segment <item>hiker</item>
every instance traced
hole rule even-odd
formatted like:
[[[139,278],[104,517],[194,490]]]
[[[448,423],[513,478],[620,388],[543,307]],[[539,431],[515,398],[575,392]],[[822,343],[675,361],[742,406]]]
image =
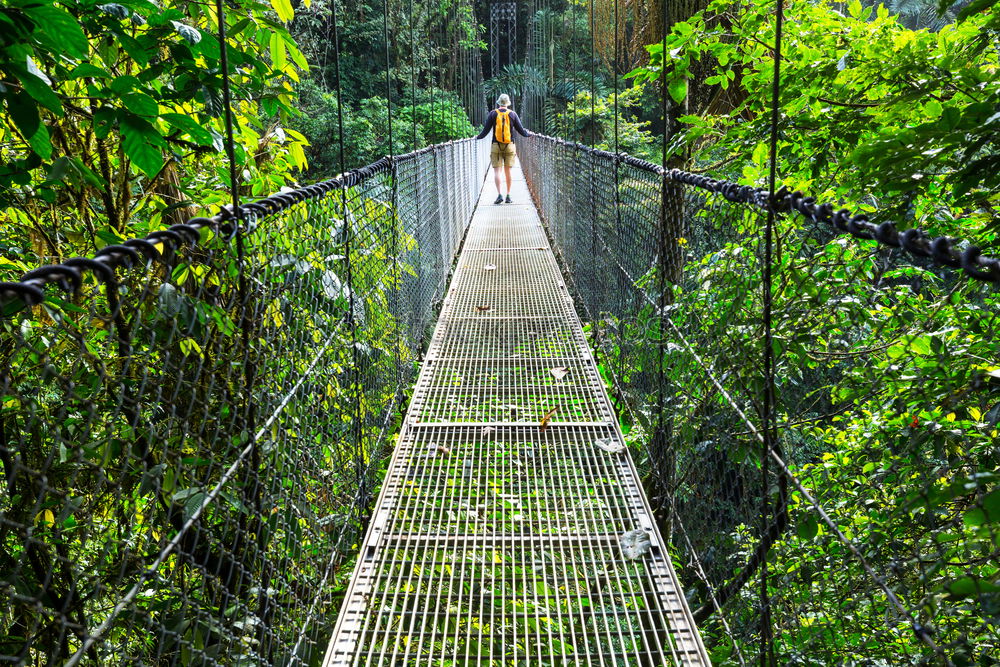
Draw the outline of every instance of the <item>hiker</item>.
[[[493,204],[512,203],[510,192],[512,179],[511,172],[516,156],[516,147],[513,141],[512,129],[527,138],[532,134],[525,131],[516,113],[510,108],[512,99],[506,94],[501,94],[496,101],[497,109],[490,112],[480,133],[476,138],[482,139],[492,132],[491,161],[494,172],[494,180],[499,195]],[[507,193],[505,198],[501,191],[501,164],[504,169],[506,179]]]

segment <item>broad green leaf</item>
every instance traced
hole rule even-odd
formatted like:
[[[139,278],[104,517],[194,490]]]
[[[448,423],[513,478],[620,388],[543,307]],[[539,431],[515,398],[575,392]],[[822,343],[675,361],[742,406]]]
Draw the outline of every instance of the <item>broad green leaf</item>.
[[[18,75],[18,79],[27,93],[44,107],[61,117],[64,115],[62,104],[59,98],[51,88],[51,81],[38,68],[30,57],[26,59],[26,67],[11,66],[10,69]]]
[[[86,56],[89,46],[87,37],[81,28],[78,20],[65,10],[55,5],[36,5],[28,4],[23,10],[36,24],[36,29],[33,34],[36,39],[55,53],[64,53],[74,58],[82,58]]]
[[[269,40],[270,54],[273,67],[278,70],[283,70],[287,64],[285,43],[281,36],[275,32],[272,32]]]
[[[214,138],[211,132],[203,127],[191,117],[183,114],[173,113],[166,113],[159,116],[172,127],[188,135],[194,142],[204,146],[214,146]]]
[[[122,95],[121,99],[125,107],[133,113],[142,116],[150,116],[154,117],[158,115],[159,107],[157,102],[152,98],[144,93],[136,92],[130,92]]]
[[[274,9],[281,21],[286,22],[290,22],[294,17],[294,12],[290,0],[270,0],[270,4]]]
[[[139,169],[149,177],[155,176],[163,166],[163,158],[161,148],[163,144],[162,138],[152,125],[146,121],[130,114],[122,114],[120,118],[120,127],[122,138],[122,146],[126,154]]]
[[[963,520],[966,525],[972,527],[976,527],[992,523],[1000,523],[1000,488],[986,495],[983,500],[980,506],[971,508],[964,513]]]
[[[131,11],[121,3],[106,3],[97,6],[100,10],[120,20],[127,20],[131,15]]]
[[[199,43],[202,39],[202,34],[198,29],[177,21],[171,21],[172,25],[179,35],[189,43],[193,45]]]
[[[802,539],[811,540],[818,534],[819,526],[817,519],[812,513],[806,513],[799,520],[796,527],[796,532]]]
[[[130,75],[123,75],[115,78],[110,85],[111,90],[120,95],[132,90],[142,87],[142,83],[137,77]]]
[[[301,145],[293,142],[286,145],[293,165],[299,169],[305,169],[308,164],[307,158]]]
[[[50,159],[53,149],[47,127],[44,125],[39,125],[38,129],[27,140],[32,149],[43,159]]]
[[[26,139],[36,133],[41,122],[36,101],[29,95],[23,91],[9,94],[6,101],[8,113],[19,131]]]
[[[986,593],[1000,592],[1000,586],[987,580],[966,576],[951,582],[947,586],[947,590],[951,599],[958,599],[976,596]]]
[[[111,78],[112,76],[107,70],[89,63],[82,63],[74,68],[70,74],[71,78],[81,78],[86,77],[102,79],[105,78]]]
[[[687,81],[684,77],[679,79],[676,79],[670,82],[668,88],[671,98],[677,103],[683,102],[687,95],[688,86]]]
[[[185,519],[190,519],[201,507],[205,500],[207,494],[200,491],[188,497],[184,504],[184,511]]]
[[[289,55],[298,68],[304,71],[309,71],[309,64],[302,53],[291,40],[285,40],[285,46]]]

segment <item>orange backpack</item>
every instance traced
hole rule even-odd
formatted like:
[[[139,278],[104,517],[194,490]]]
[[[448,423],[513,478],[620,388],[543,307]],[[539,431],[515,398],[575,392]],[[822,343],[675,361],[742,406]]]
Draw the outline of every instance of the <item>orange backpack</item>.
[[[495,137],[498,142],[502,144],[507,144],[511,143],[511,138],[510,111],[506,110],[502,111],[498,110],[495,125]]]

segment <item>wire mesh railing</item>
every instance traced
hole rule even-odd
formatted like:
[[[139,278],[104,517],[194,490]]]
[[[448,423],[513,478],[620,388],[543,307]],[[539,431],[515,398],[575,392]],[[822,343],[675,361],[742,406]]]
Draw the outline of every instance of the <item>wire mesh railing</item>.
[[[993,333],[1000,322],[1000,262],[960,239],[932,239],[920,230],[902,231],[781,191],[772,204],[764,192],[537,135],[519,146],[530,186],[585,320],[601,367],[649,481],[649,490],[677,556],[714,664],[988,664],[996,655],[995,619],[1000,603],[1000,491],[996,443],[1000,418],[1000,359]],[[775,212],[770,283],[766,278],[768,208]],[[773,386],[773,424],[764,401]]]
[[[76,259],[32,271],[19,282],[0,284],[4,312],[0,350],[0,456],[4,487],[0,497],[0,662],[11,664],[313,664],[321,659],[353,557],[402,407],[403,392],[415,376],[417,358],[477,196],[487,157],[484,143],[464,139],[378,162],[340,177],[242,206],[238,217],[228,210]]]

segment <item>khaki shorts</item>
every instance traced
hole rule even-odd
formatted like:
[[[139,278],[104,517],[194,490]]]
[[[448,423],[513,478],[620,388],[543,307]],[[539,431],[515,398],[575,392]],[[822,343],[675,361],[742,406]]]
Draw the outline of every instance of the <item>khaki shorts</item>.
[[[502,144],[494,142],[491,147],[490,160],[493,168],[499,168],[502,164],[507,167],[513,167],[516,155],[516,147],[514,143]]]

